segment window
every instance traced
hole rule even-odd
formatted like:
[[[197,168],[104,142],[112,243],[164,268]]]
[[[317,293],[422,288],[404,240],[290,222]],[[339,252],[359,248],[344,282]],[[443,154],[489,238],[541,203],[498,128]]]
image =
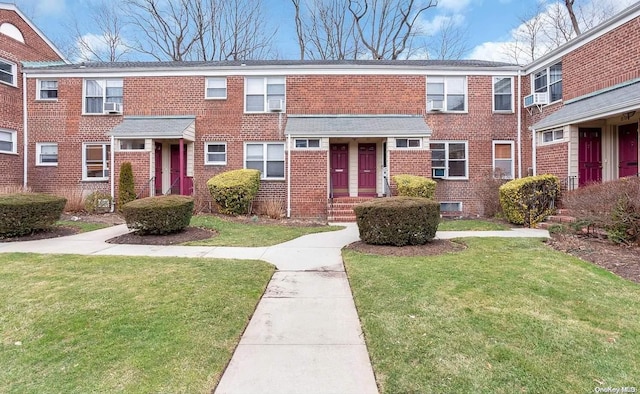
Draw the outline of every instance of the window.
[[[58,162],[58,143],[36,143],[36,166],[57,166]]]
[[[245,112],[268,112],[270,107],[273,108],[279,99],[282,104],[285,99],[285,77],[247,77],[245,80]],[[283,104],[282,109],[285,109]]]
[[[494,177],[502,179],[513,179],[514,169],[514,162],[513,158],[514,154],[514,146],[512,141],[493,141],[493,163]]]
[[[85,80],[84,101],[84,113],[89,114],[104,114],[104,103],[114,103],[122,105],[123,101],[123,81],[121,80]]]
[[[537,93],[544,92],[549,92],[549,102],[557,101],[562,99],[562,63],[560,62],[547,68],[535,73],[533,77],[533,91]]]
[[[16,87],[16,80],[17,70],[15,64],[2,59],[0,59],[0,82],[2,82]]]
[[[396,138],[396,148],[421,148],[421,139],[417,138]]]
[[[513,112],[513,104],[512,77],[495,77],[493,80],[494,108],[493,106],[494,111],[498,111]]]
[[[120,150],[144,150],[145,148],[145,139],[122,139],[120,140],[119,141],[120,145],[119,143]]]
[[[212,165],[226,165],[227,163],[226,143],[222,142],[210,142],[205,144],[205,164]]]
[[[17,140],[17,132],[12,130],[0,129],[0,153],[17,153],[16,138]]]
[[[245,146],[245,168],[250,169],[256,169],[261,171],[261,179],[284,179],[284,143],[247,143]]]
[[[434,142],[429,145],[432,152],[432,173],[434,178],[459,179],[465,179],[468,177],[467,146],[467,142]]]
[[[36,100],[56,100],[58,97],[58,81],[54,80],[37,80],[37,93]]]
[[[109,174],[110,144],[105,143],[87,143],[83,145],[83,180],[108,180]]]
[[[295,139],[295,147],[298,148],[319,148],[320,146],[320,139]]]
[[[442,103],[442,108],[447,111],[456,111],[461,112],[466,111],[466,77],[445,77],[429,76],[427,79],[427,103],[432,102],[432,108],[436,108],[436,103]]]
[[[560,129],[556,130],[546,131],[542,133],[542,143],[550,143],[556,141],[563,140],[564,138],[564,133],[562,129]]]
[[[440,211],[443,212],[462,212],[462,202],[440,202]]]
[[[205,99],[227,99],[227,83],[226,78],[206,78],[206,86]]]

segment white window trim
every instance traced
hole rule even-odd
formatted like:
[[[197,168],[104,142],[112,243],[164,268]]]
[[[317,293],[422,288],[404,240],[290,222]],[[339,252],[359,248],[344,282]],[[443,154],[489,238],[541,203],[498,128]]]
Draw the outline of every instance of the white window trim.
[[[562,129],[556,129],[540,131],[539,134],[538,141],[539,145],[550,145],[562,143],[567,142],[568,140],[567,136],[568,134],[565,130],[561,128]],[[544,134],[549,132],[553,134],[553,139],[550,141],[544,141]],[[560,138],[556,139],[555,136],[555,132],[558,131],[563,131],[563,138]]]
[[[108,115],[104,110],[104,104],[106,101],[106,81],[122,81],[123,85],[123,89],[124,89],[124,78],[84,78],[82,82],[82,115],[93,116],[101,116]],[[94,113],[90,113],[86,112],[86,81],[88,80],[101,81],[105,81],[105,87],[102,92],[103,104],[103,111],[99,113],[98,112]],[[124,113],[124,90],[123,90],[123,104],[120,105]]]
[[[551,101],[551,91],[550,72],[550,68],[558,64],[562,64],[562,61],[557,61],[545,67],[539,69],[531,73],[530,78],[531,87],[530,92],[533,93],[535,92],[535,75],[543,71],[545,71],[547,78],[547,85],[546,83],[547,88],[546,93],[547,93],[549,102],[545,105],[542,106],[544,107],[564,101],[563,100],[562,96],[559,100]],[[563,73],[559,81],[553,83],[563,82],[564,78],[564,68]]]
[[[58,148],[58,143],[52,142],[39,142],[37,143],[36,144],[36,166],[53,166],[57,167],[58,166],[59,154],[57,154],[56,162],[55,163],[43,162],[41,160],[41,155],[42,147],[45,146],[54,145]]]
[[[204,143],[204,164],[207,165],[227,165],[228,157],[227,142],[208,141]],[[223,145],[225,148],[224,156],[225,154],[225,160],[223,161],[208,161],[208,146],[211,145]]]
[[[137,152],[150,151],[149,145],[147,139],[143,138],[118,138],[120,139],[116,139],[116,141],[117,151],[124,152]],[[129,141],[132,140],[143,140],[144,142],[144,148],[140,149],[129,149],[125,148],[123,149],[121,145],[122,141]]]
[[[496,166],[496,145],[510,145],[510,149],[511,153],[510,155],[511,159],[511,177],[505,177],[502,179],[514,179],[515,169],[515,162],[514,151],[515,153],[514,145],[514,141],[504,140],[494,140],[492,144],[492,158],[493,174],[495,174]],[[498,159],[501,160],[506,160],[504,159]]]
[[[284,163],[284,173],[286,177],[286,164],[287,166],[286,157],[286,146],[285,142],[277,141],[271,141],[261,142],[253,141],[249,141],[244,143],[243,152],[243,168],[246,169],[247,155],[247,145],[254,144],[259,144],[263,145],[263,163],[266,165],[267,161],[267,146],[276,144],[284,146],[284,155],[283,159]],[[265,171],[261,172],[261,180],[276,181],[280,181],[285,180],[285,177],[266,177],[266,166],[265,167]]]
[[[58,101],[58,98],[41,98],[40,94],[41,94],[42,89],[41,88],[41,82],[44,81],[53,81],[58,82],[58,80],[56,79],[36,79],[36,96],[35,100],[38,101]],[[57,90],[59,95],[59,89],[56,89],[56,92]]]
[[[430,144],[445,144],[445,160],[447,165],[444,169],[445,173],[444,177],[438,179],[451,180],[469,180],[469,146],[468,141],[462,140],[438,140],[436,141],[429,141]],[[457,143],[465,145],[465,172],[466,176],[462,177],[456,176],[449,176],[449,145]]]
[[[17,154],[17,131],[8,129],[0,128],[0,132],[8,133],[11,134],[12,146],[12,150],[10,151],[4,150],[0,150],[0,154]]]
[[[0,80],[0,83],[8,86],[17,87],[18,78],[17,67],[16,63],[13,62],[5,59],[4,58],[0,58],[0,62],[2,62],[11,66],[11,74],[13,77],[13,83],[10,83]]]
[[[510,113],[510,114],[514,113],[514,77],[492,77],[492,111],[496,113]],[[498,79],[510,79],[511,81],[510,85],[511,89],[511,99],[510,103],[511,109],[509,110],[496,110],[495,105],[495,96],[496,98],[495,85]]]
[[[91,182],[100,182],[109,180],[109,174],[105,177],[97,177],[91,178],[87,177],[86,154],[86,146],[91,145],[102,145],[103,149],[103,164],[109,173],[112,170],[109,168],[110,162],[110,156],[105,154],[106,146],[110,146],[110,142],[86,142],[82,144],[82,181]]]
[[[280,78],[280,76],[246,76],[244,79],[243,106],[244,114],[253,114],[276,113],[286,113],[286,84],[287,86],[286,76],[281,76],[284,80],[284,94],[283,107],[282,111],[277,112],[273,112],[269,111],[268,106],[268,96],[267,92],[268,88],[267,83],[269,78]],[[264,86],[264,104],[265,106],[263,111],[247,111],[247,79],[257,79],[262,77]]]
[[[206,78],[205,79],[205,100],[226,100],[227,98],[228,93],[227,84],[227,78],[225,77],[208,77]],[[208,85],[208,81],[213,79],[216,80],[224,80],[224,85],[225,93],[224,97],[210,97],[207,95]]]
[[[416,137],[401,137],[399,138],[395,138],[395,142],[394,149],[407,150],[418,149],[422,149],[423,143],[422,138]],[[397,146],[397,142],[398,140],[402,140],[404,139],[408,140],[407,141],[407,146],[405,147],[399,147]],[[418,141],[418,145],[417,147],[411,146],[409,146],[409,141],[411,140],[416,140]]]
[[[468,76],[452,75],[428,75],[426,80],[425,87],[425,95],[427,103],[427,113],[436,113],[440,112],[445,113],[464,114],[469,112],[469,105],[468,98],[469,100],[468,87]],[[463,76],[464,80],[464,110],[460,111],[452,110],[447,110],[447,100],[449,95],[448,90],[448,84],[447,80],[450,78],[458,78]],[[444,78],[444,90],[443,111],[429,111],[428,108],[429,104],[428,93],[428,89],[429,77],[434,78]]]
[[[300,150],[321,150],[322,148],[322,139],[320,138],[294,138],[293,147],[293,149]],[[297,141],[303,140],[307,141],[307,146],[305,147],[300,147],[296,146]],[[316,147],[310,147],[309,145],[309,141],[311,140],[317,140],[318,142],[318,146]]]

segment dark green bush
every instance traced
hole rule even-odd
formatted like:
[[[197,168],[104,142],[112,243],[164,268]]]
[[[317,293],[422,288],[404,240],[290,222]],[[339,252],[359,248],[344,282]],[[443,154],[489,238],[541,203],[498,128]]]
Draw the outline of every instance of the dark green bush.
[[[222,173],[213,177],[207,181],[207,185],[213,200],[218,206],[221,213],[233,215],[237,215],[249,213],[250,205],[257,194],[260,186],[260,171],[251,169],[241,169]]]
[[[177,195],[169,195],[167,196],[149,197],[133,201],[126,204],[122,207],[122,212],[129,229],[137,230],[138,234],[144,235],[149,234],[167,234],[177,232],[182,230],[189,225],[193,212],[194,202],[193,197]]]
[[[437,182],[431,179],[419,176],[403,174],[392,176],[392,180],[396,183],[397,187],[398,196],[422,197],[430,199],[435,199],[435,193]]]
[[[129,162],[123,162],[121,165],[119,179],[118,202],[118,209],[121,210],[124,205],[136,199],[134,180],[132,168],[132,164]]]
[[[0,236],[5,237],[20,236],[47,229],[54,225],[60,218],[66,203],[66,198],[46,194],[36,193],[18,193],[0,196]]]
[[[401,246],[408,245],[419,245],[427,243],[434,238],[440,218],[440,206],[438,202],[420,197],[399,196],[372,200],[359,205],[354,208],[361,239],[364,243],[372,244]]]
[[[555,212],[555,202],[559,196],[560,192],[560,184],[558,178],[555,176],[547,174],[516,179],[506,183],[499,188],[500,198],[500,202],[504,215],[509,222],[516,224],[523,224],[529,228],[542,221],[548,216]]]

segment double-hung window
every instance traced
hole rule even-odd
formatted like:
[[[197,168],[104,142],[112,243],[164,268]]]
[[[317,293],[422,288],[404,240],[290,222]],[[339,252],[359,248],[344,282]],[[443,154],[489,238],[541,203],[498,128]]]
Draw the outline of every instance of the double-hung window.
[[[111,110],[118,112],[122,112],[123,94],[123,79],[109,79],[105,80],[91,79],[86,79],[84,89],[84,113],[89,114],[102,114]]]
[[[58,97],[58,81],[54,80],[37,80],[37,87],[36,100],[56,100]]]
[[[285,77],[247,77],[245,80],[245,112],[259,112],[284,111],[285,95]]]
[[[13,130],[4,129],[0,129],[0,153],[17,153],[17,146],[16,142],[17,136],[17,132]]]
[[[502,179],[513,179],[514,175],[514,145],[513,141],[493,141],[493,163],[494,177]]]
[[[432,175],[434,178],[455,179],[468,179],[468,150],[466,141],[439,141],[430,143],[430,149],[432,153]]]
[[[109,174],[110,144],[106,143],[84,143],[83,148],[82,162],[83,164],[83,180],[95,180],[97,181],[108,180]]]
[[[16,79],[17,71],[16,64],[0,58],[0,82],[8,84],[15,87],[17,83]]]
[[[548,92],[549,96],[548,101],[551,103],[562,99],[562,63],[560,62],[533,74],[533,92],[539,93]]]
[[[285,148],[285,143],[245,143],[245,168],[250,169],[258,169],[261,173],[261,179],[284,179],[285,173],[285,160],[284,156]]]
[[[227,165],[227,147],[225,142],[205,142],[205,165]]]
[[[462,76],[427,76],[427,102],[429,111],[442,110],[456,112],[462,112],[466,111],[467,81],[466,77]]]
[[[510,77],[493,77],[493,108],[495,112],[513,112],[513,79]]]
[[[48,142],[46,143],[36,143],[36,166],[58,166],[58,143],[52,143]]]
[[[222,77],[206,78],[206,86],[205,99],[227,99],[227,82],[226,78]]]

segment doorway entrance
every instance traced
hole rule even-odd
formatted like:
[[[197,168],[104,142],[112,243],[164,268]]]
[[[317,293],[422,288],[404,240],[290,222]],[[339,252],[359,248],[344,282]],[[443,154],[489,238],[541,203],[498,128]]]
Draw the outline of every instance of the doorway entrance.
[[[632,124],[624,125],[619,127],[619,133],[618,137],[619,145],[619,178],[630,176],[635,176],[639,173],[638,168],[638,126],[637,122]]]
[[[591,183],[597,183],[601,182],[602,176],[602,133],[600,128],[579,128],[579,150],[578,154],[579,174],[579,186],[584,186]]]

